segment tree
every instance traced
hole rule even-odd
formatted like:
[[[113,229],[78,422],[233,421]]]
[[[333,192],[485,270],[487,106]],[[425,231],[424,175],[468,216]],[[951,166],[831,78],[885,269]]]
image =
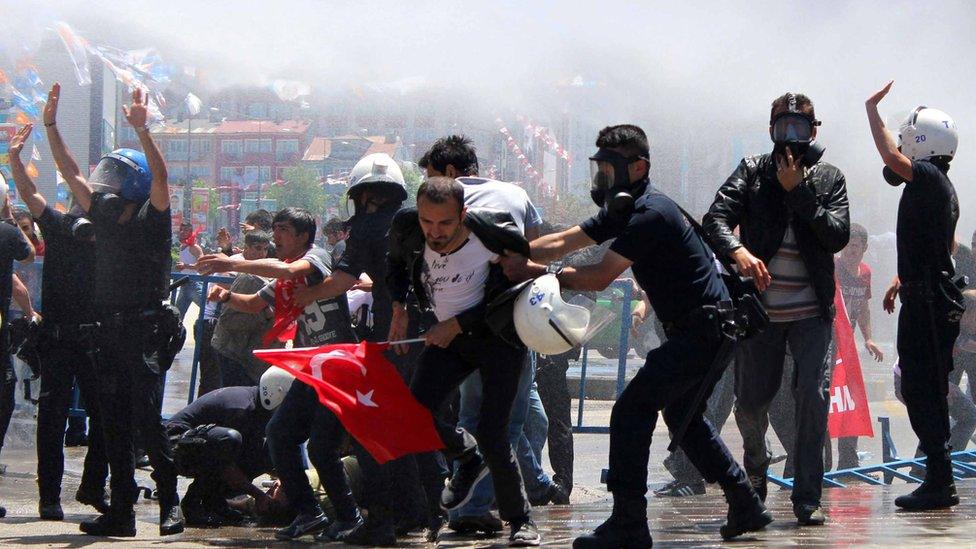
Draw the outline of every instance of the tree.
[[[284,172],[284,181],[279,184],[272,185],[266,194],[267,198],[276,199],[278,209],[290,207],[300,207],[308,210],[317,217],[321,217],[326,214],[328,203],[327,196],[320,184],[318,176],[312,171],[302,166],[287,168]]]
[[[415,164],[409,163],[411,164],[403,163],[403,172],[407,193],[407,198],[403,205],[405,206],[414,206],[416,203],[417,190],[423,181],[420,171]]]

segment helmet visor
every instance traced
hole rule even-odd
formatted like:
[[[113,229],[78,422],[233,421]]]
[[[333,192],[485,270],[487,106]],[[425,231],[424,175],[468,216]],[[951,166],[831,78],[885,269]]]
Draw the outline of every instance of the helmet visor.
[[[811,142],[813,135],[813,130],[815,123],[809,118],[801,114],[793,113],[786,113],[779,116],[773,121],[772,128],[772,140],[777,143],[798,142]]]
[[[119,194],[124,182],[132,176],[132,168],[116,158],[111,156],[106,156],[101,159],[94,170],[89,177],[89,182],[95,192]]]

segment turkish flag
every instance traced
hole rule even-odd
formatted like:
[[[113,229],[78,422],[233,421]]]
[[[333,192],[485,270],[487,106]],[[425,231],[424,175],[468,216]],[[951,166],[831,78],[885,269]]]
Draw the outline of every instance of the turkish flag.
[[[831,438],[858,436],[873,437],[873,426],[853,330],[840,289],[840,284],[836,283],[835,299],[836,317],[834,321],[835,365],[833,369],[829,396],[830,402],[828,421],[828,430]]]
[[[275,286],[275,317],[273,325],[264,336],[262,340],[264,345],[269,345],[275,340],[283,342],[294,340],[297,334],[297,320],[303,310],[294,302],[294,290],[298,287],[306,285],[303,277],[293,279],[277,279]],[[287,264],[293,260],[286,260]]]
[[[438,450],[444,446],[434,427],[433,418],[429,410],[417,402],[395,368],[384,356],[387,344],[363,342],[359,344],[337,344],[311,348],[254,350],[254,355],[295,375],[297,379],[313,387],[317,392],[320,402],[334,412],[348,432],[381,464],[404,455]]]

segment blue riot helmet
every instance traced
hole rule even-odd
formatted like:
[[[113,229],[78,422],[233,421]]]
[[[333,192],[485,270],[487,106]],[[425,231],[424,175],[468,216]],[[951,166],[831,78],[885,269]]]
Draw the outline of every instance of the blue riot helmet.
[[[88,180],[94,192],[110,193],[115,194],[127,201],[134,202],[143,202],[149,197],[152,179],[152,175],[144,153],[133,149],[121,148],[103,156]]]

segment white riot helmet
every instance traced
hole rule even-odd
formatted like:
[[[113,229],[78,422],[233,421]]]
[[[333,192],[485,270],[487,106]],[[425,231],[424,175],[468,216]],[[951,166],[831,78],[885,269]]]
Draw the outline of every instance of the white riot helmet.
[[[590,310],[584,307],[567,303],[561,298],[559,281],[554,274],[548,274],[534,280],[521,291],[514,304],[513,316],[516,332],[523,343],[529,348],[541,354],[550,355],[560,354],[584,343],[589,330],[590,318]]]
[[[400,167],[393,158],[384,153],[375,153],[363,157],[352,169],[349,176],[349,187],[346,195],[354,201],[359,193],[368,187],[375,187],[387,189],[394,192],[395,200],[401,202],[407,199],[407,192],[404,177]]]
[[[294,380],[293,376],[283,369],[272,366],[267,369],[261,376],[259,384],[259,399],[263,407],[267,410],[274,410],[280,405],[291,386]]]
[[[912,160],[923,160],[935,157],[944,157],[948,160],[953,158],[958,145],[958,137],[956,124],[949,115],[940,110],[923,106],[919,106],[910,114],[900,126],[899,135],[899,145],[902,153]]]

